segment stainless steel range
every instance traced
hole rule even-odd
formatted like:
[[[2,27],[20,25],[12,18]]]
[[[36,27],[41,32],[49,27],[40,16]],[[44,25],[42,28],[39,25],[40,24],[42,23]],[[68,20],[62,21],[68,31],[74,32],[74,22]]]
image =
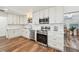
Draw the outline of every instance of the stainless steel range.
[[[48,26],[41,26],[41,30],[37,30],[37,41],[46,45],[49,45],[47,44],[48,36],[48,30],[50,30],[50,27]]]
[[[47,45],[47,35],[48,37],[47,31],[43,30],[45,31],[40,30],[38,31],[37,32],[37,41],[39,42]]]

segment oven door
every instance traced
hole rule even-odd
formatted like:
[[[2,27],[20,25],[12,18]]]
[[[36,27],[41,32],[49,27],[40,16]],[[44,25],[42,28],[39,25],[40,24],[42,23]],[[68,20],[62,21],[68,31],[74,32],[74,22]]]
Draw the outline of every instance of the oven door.
[[[37,41],[39,42],[47,45],[47,35],[42,34],[38,33],[37,34]]]

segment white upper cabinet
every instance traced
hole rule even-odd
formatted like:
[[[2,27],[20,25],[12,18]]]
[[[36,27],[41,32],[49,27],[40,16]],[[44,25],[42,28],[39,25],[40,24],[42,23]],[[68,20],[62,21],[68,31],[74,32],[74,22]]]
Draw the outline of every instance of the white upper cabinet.
[[[17,24],[19,24],[19,16],[16,16],[15,19],[16,19],[15,22]]]
[[[33,12],[33,21],[32,19],[33,24],[39,24],[39,12],[35,12],[34,14]]]
[[[35,19],[36,16],[34,12],[32,15],[33,16],[32,18],[32,22],[34,25],[36,20]]]
[[[56,23],[63,23],[64,21],[64,11],[63,7],[57,6],[59,7],[55,7],[56,9]]]
[[[26,16],[19,16],[19,23],[22,24],[27,24],[27,20]]]
[[[8,19],[7,17],[8,21],[8,24],[19,24],[17,25],[22,24],[26,24],[27,22],[27,17],[26,16],[22,16],[10,14],[8,14]]]
[[[28,22],[28,20],[26,16],[22,16],[24,17],[24,24],[27,24]]]
[[[18,16],[14,15],[12,16],[13,20],[13,24],[16,24],[16,19],[17,21],[16,17]]]
[[[37,12],[36,15],[36,24],[39,24],[39,12]]]
[[[51,7],[53,8],[49,8],[49,23],[55,23],[55,17],[56,19],[55,14],[56,14],[55,11],[56,13],[55,7]]]
[[[49,16],[48,13],[48,9],[42,9],[44,10],[40,10],[39,13],[39,17],[40,19],[47,18]]]
[[[23,19],[24,20],[22,16],[20,16],[20,24],[23,24],[24,23]]]
[[[35,24],[39,24],[39,20],[38,19],[48,18],[49,16],[49,22],[50,24],[55,23],[63,23],[64,21],[64,12],[62,11],[64,11],[62,6],[57,6],[59,7],[53,7],[41,10],[37,12],[34,12],[33,15],[33,23]]]
[[[17,15],[8,14],[8,24],[19,24],[19,16]]]
[[[19,23],[22,24],[27,24],[28,22],[27,21],[27,17],[25,16],[19,16]]]
[[[42,19],[44,18],[44,10],[40,10],[39,13],[39,18]]]
[[[49,17],[49,13],[48,15],[49,11],[48,13],[49,9],[45,9],[43,10],[44,12],[43,11],[44,15],[43,13],[44,18],[48,18]]]
[[[8,14],[8,19],[7,17],[8,23],[9,24],[13,24],[13,20],[11,19],[13,19],[12,15]]]

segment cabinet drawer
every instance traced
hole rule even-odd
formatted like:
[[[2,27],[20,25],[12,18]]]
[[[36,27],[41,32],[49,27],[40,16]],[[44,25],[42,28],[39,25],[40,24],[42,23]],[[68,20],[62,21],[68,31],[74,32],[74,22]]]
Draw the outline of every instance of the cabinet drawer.
[[[50,42],[53,42],[51,41],[56,42],[57,42],[58,39],[56,38],[52,38],[47,40]]]
[[[58,49],[62,51],[64,51],[64,43],[58,43],[57,46]]]
[[[60,42],[64,41],[64,34],[62,35],[57,35],[57,41]]]
[[[53,48],[57,48],[57,43],[52,41],[50,42],[48,42],[48,46],[52,47]]]
[[[64,50],[64,44],[62,43],[56,42],[50,41],[52,42],[48,42],[48,46],[62,51]]]

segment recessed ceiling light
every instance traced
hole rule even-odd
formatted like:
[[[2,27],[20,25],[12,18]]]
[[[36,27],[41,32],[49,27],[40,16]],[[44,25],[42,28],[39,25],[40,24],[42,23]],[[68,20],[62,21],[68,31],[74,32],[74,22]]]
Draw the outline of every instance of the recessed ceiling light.
[[[71,16],[72,18],[72,14],[67,14],[63,15],[66,16],[70,18]]]
[[[8,9],[4,9],[2,10],[8,11]]]
[[[9,10],[5,8],[4,10],[3,8],[4,12],[7,12]]]

